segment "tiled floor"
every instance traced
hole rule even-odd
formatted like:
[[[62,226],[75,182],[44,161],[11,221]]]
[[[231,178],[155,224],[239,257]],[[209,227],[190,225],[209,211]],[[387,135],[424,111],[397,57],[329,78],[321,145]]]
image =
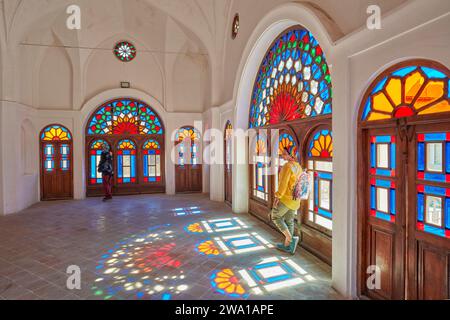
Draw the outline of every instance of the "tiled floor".
[[[97,197],[81,201],[69,201],[40,203],[18,214],[0,218],[0,299],[248,299],[340,299],[339,295],[330,287],[330,268],[311,255],[300,249],[294,257],[272,248],[272,243],[281,240],[276,232],[257,219],[249,215],[236,215],[224,204],[209,201],[204,195],[167,196],[163,195],[116,197],[112,202],[103,203]],[[67,268],[72,265],[79,266],[81,273],[81,290],[67,290]]]

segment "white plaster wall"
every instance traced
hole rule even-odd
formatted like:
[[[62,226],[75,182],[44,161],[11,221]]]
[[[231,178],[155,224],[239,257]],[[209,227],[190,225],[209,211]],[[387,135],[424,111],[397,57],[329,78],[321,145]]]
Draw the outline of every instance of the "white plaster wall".
[[[425,1],[411,1],[383,19],[383,29],[375,31],[360,29],[335,43],[331,41],[327,32],[311,11],[299,4],[288,4],[278,7],[262,18],[249,38],[243,39],[247,44],[237,69],[232,104],[235,104],[234,119],[235,128],[247,129],[248,123],[248,109],[254,80],[261,61],[268,47],[278,34],[291,25],[300,23],[312,32],[323,48],[331,69],[334,95],[333,100],[334,171],[333,198],[333,260],[332,271],[333,287],[346,297],[356,297],[356,291],[356,131],[357,121],[356,116],[362,95],[372,79],[382,70],[393,63],[410,58],[420,57],[438,61],[448,66],[450,65],[450,2],[436,0]],[[235,165],[233,172],[233,208],[235,212],[248,212],[248,165]],[[234,162],[242,161],[248,157],[245,143],[241,141],[234,145]],[[211,189],[211,194],[219,194],[222,186],[217,186],[215,191]]]

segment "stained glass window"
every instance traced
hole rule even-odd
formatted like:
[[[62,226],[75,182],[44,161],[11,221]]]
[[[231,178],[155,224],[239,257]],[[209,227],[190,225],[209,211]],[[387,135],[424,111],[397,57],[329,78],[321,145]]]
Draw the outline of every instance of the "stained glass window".
[[[429,233],[439,236],[450,238],[450,188],[436,186],[436,183],[445,184],[450,183],[450,132],[431,132],[427,133],[417,133],[417,178],[420,182],[417,186],[417,229]]]
[[[53,172],[55,169],[55,147],[51,144],[48,144],[44,145],[44,167],[47,172]]]
[[[133,99],[123,98],[108,102],[99,108],[91,118],[89,122],[88,131],[88,135],[136,134],[146,135],[149,134],[163,134],[163,129],[159,118],[155,112],[147,105],[143,102]]]
[[[99,139],[91,143],[90,150],[90,167],[89,169],[90,173],[89,182],[91,185],[102,184],[102,173],[97,172],[98,165],[101,159],[102,149],[103,151],[103,146],[105,145],[109,147],[109,144],[104,140]]]
[[[268,173],[270,160],[269,158],[267,144],[267,138],[265,134],[258,133],[255,138],[253,144],[253,148],[250,150],[253,150],[253,180],[252,184],[253,188],[253,196],[264,201],[268,201],[268,192],[269,184],[268,180],[269,172]]]
[[[60,167],[62,171],[66,171],[70,170],[70,146],[66,144],[64,144],[60,146]]]
[[[161,150],[159,142],[153,139],[150,139],[144,144],[143,149],[143,160],[144,182],[157,182],[161,181]]]
[[[332,191],[333,169],[332,161],[331,159],[333,155],[332,132],[329,130],[320,130],[314,134],[309,144],[308,155],[308,171],[312,182],[312,186],[308,203],[308,222],[318,225],[328,230],[332,230]]]
[[[114,53],[116,57],[120,60],[124,62],[128,62],[133,60],[136,57],[137,51],[134,45],[131,43],[127,41],[122,41],[118,43],[117,43],[114,49]]]
[[[407,117],[417,115],[424,115],[450,111],[450,106],[449,75],[440,70],[419,63],[414,65],[399,68],[386,75],[381,76],[375,84],[365,102],[361,121],[369,121]]]
[[[186,127],[178,129],[176,140],[177,141],[178,157],[177,163],[182,166],[186,164],[190,164],[195,165],[199,164],[199,155],[198,157],[199,149],[199,145],[201,136],[198,130],[192,127]]]
[[[321,47],[310,32],[299,26],[295,29],[284,32],[274,43],[263,60],[257,76],[253,91],[250,112],[250,128],[259,127],[277,123],[321,115],[327,115],[332,113],[332,95],[330,71]]]
[[[118,180],[118,184],[136,183],[136,146],[134,142],[128,139],[120,141],[118,144],[117,161],[118,171],[117,169]]]
[[[396,185],[395,181],[396,175],[396,140],[395,136],[372,136],[370,139],[370,172],[369,176],[370,186],[370,215],[379,219],[394,223],[396,219]]]
[[[72,138],[70,133],[65,127],[57,125],[53,125],[48,127],[44,129],[41,136],[41,140],[44,141],[68,141],[72,140]]]

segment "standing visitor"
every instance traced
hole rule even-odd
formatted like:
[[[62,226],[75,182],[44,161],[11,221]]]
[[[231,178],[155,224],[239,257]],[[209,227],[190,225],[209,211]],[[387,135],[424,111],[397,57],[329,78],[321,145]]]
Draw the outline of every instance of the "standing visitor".
[[[303,171],[300,165],[297,161],[295,157],[291,155],[287,148],[283,150],[283,151],[280,157],[287,162],[282,168],[279,174],[279,178],[278,191],[276,192],[272,210],[270,214],[270,217],[272,221],[285,237],[284,243],[277,244],[277,248],[283,251],[295,254],[296,249],[299,242],[299,237],[294,235],[294,224],[297,211],[300,207],[301,198],[296,195],[296,187]]]
[[[105,196],[102,201],[112,200],[112,191],[113,171],[113,167],[112,160],[113,156],[111,151],[109,149],[108,145],[104,144],[102,148],[101,158],[98,167],[98,172],[102,173],[102,178]]]

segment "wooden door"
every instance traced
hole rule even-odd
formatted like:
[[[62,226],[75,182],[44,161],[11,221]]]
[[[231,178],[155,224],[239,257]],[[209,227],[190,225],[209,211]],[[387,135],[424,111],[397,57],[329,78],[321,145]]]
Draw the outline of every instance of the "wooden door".
[[[228,122],[225,129],[224,148],[224,177],[225,183],[224,187],[225,193],[225,200],[228,204],[232,204],[232,140],[233,136],[232,127],[230,122]]]
[[[41,157],[41,200],[52,200],[71,199],[73,196],[72,143],[69,141],[60,142],[52,141],[41,141],[41,149],[40,153]]]
[[[410,137],[409,150],[409,158],[408,193],[407,199],[408,203],[408,284],[407,299],[450,299],[450,292],[450,193],[450,126],[448,122],[443,124],[418,125],[412,130],[415,134]]]
[[[177,153],[177,162],[175,166],[175,173],[176,193],[193,193],[202,192],[202,166],[200,163],[200,157],[199,140],[197,139],[184,138],[176,143]]]
[[[397,136],[395,128],[384,128],[368,130],[363,132],[363,143],[361,157],[364,159],[361,170],[365,175],[363,184],[359,185],[360,190],[364,190],[365,198],[364,204],[360,208],[360,217],[365,223],[361,224],[363,237],[362,246],[361,290],[363,294],[375,299],[404,299],[405,276],[404,272],[405,254],[405,230],[404,181],[400,177],[404,177],[405,167],[402,150],[403,144]],[[371,281],[370,277],[375,274],[379,275],[379,282]]]

